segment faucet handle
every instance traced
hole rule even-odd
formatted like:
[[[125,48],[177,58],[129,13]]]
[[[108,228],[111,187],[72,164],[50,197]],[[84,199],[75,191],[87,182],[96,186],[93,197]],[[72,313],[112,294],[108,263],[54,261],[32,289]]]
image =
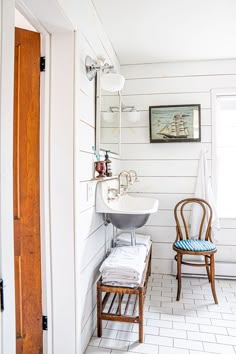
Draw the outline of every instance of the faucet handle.
[[[120,195],[118,192],[118,189],[114,188],[108,188],[108,201],[114,200],[118,198]]]
[[[129,173],[130,177],[130,181],[131,185],[135,183],[135,182],[139,182],[137,174],[138,173],[134,170],[130,170]]]

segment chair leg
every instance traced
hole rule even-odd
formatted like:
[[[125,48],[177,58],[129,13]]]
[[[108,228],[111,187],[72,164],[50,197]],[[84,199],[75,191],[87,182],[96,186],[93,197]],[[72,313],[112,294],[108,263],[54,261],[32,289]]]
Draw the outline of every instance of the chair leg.
[[[205,257],[205,261],[207,274],[209,282],[211,282],[210,273],[209,265],[208,261],[208,257],[206,255]]]
[[[178,271],[177,269],[176,280],[178,280]],[[175,259],[177,263],[177,254],[175,258]]]
[[[102,336],[102,322],[101,318],[102,308],[102,294],[99,282],[97,284],[97,336],[100,337]]]
[[[182,259],[182,255],[178,253],[177,256],[177,271],[178,285],[177,296],[176,301],[179,301],[180,300],[181,286],[181,267]]]
[[[143,311],[144,303],[144,295],[143,288],[140,288],[139,291],[139,323],[139,343],[143,343],[144,339],[143,325],[144,317]]]
[[[149,276],[151,276],[152,270],[152,249],[151,252],[149,262],[149,268],[148,272]]]
[[[218,305],[218,301],[215,288],[215,266],[214,255],[215,254],[211,255],[210,260],[210,270],[211,286],[213,297],[216,305],[217,303]]]

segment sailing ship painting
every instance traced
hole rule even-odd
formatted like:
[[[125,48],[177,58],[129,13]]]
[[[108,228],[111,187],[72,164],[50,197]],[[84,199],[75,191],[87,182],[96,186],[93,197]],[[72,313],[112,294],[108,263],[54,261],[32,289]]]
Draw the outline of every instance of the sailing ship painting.
[[[177,142],[196,141],[200,141],[200,105],[186,105],[182,106],[159,106],[149,107],[150,119],[150,142]]]
[[[175,137],[183,138],[187,138],[189,135],[189,131],[184,120],[184,117],[189,115],[184,115],[176,114],[178,115],[174,115],[172,119],[171,124],[167,124],[158,134],[163,135],[163,138],[177,138]]]

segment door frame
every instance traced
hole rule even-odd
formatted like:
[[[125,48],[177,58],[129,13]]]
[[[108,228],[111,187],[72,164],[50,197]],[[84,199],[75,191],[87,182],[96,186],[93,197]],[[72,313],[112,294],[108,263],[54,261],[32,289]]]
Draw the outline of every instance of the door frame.
[[[50,34],[29,11],[21,0],[15,0],[15,7],[33,26],[40,35],[40,55],[47,58],[47,70],[40,74],[40,130],[39,134],[40,138],[39,147],[40,162],[39,171],[40,197],[40,232],[41,254],[42,307],[42,315],[47,315],[48,319],[48,331],[43,333],[43,347],[44,353],[52,353],[52,318],[51,271],[51,257],[50,253],[51,247],[50,224],[50,196],[49,173],[49,154],[50,150],[49,143],[50,115],[49,116],[50,106]]]
[[[0,313],[1,320],[0,325],[0,345],[1,353],[14,353],[15,349],[15,319],[14,268],[14,250],[13,227],[13,134],[13,85],[14,59],[14,13],[11,8],[14,8],[14,0],[5,1],[0,0],[0,15],[1,19],[0,24],[0,113],[0,172],[1,176],[0,181],[0,270],[0,276],[4,281],[4,302],[5,308],[4,312]]]
[[[74,29],[57,2],[52,2],[50,9],[46,14],[44,10],[47,6],[47,0],[43,0],[39,3],[26,0],[0,0],[0,51],[1,55],[0,64],[0,169],[1,176],[0,183],[1,194],[0,199],[0,275],[5,281],[5,310],[0,317],[0,353],[15,354],[15,304],[14,271],[13,198],[13,170],[12,166],[13,150],[13,95],[14,53],[14,17],[15,7],[27,18],[41,35],[41,54],[46,57],[46,72],[41,74],[40,93],[40,218],[42,293],[42,313],[48,316],[48,331],[43,332],[43,349],[45,354],[49,354],[54,352],[63,353],[67,347],[71,354],[76,353],[76,338],[75,263],[74,202],[74,146],[73,132],[74,122]],[[64,149],[65,153],[58,162],[58,143],[65,134]],[[59,188],[67,184],[71,186],[68,191],[61,193],[65,200],[63,205],[58,200]],[[63,68],[66,63],[69,71],[63,70],[58,76],[58,69]],[[57,291],[65,281],[59,299]],[[67,57],[58,54],[62,52],[64,48],[67,52]],[[62,263],[61,257],[62,251],[67,261]],[[66,309],[61,311],[66,298]],[[63,219],[64,208],[66,214]],[[65,336],[60,335],[64,332]]]

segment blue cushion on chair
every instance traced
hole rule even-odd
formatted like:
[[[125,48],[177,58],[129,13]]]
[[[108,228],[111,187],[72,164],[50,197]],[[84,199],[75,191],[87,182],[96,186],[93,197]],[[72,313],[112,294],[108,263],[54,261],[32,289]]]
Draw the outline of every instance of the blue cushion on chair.
[[[216,249],[216,246],[211,242],[203,240],[195,240],[189,239],[191,240],[181,240],[174,243],[174,247],[179,249],[188,251],[197,252],[203,252],[212,251]]]

